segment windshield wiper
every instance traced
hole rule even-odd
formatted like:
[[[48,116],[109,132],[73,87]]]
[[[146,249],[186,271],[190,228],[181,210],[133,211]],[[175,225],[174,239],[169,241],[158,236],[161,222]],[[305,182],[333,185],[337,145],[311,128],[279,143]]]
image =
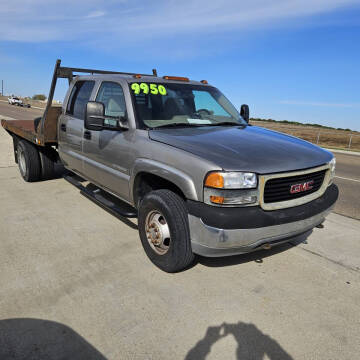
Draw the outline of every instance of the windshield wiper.
[[[210,126],[237,126],[246,127],[247,125],[239,123],[231,122],[219,122],[217,123],[212,123],[207,125]]]
[[[150,128],[153,129],[165,128],[174,127],[194,127],[207,126],[210,124],[203,124],[179,123],[169,123],[171,124],[166,124]]]

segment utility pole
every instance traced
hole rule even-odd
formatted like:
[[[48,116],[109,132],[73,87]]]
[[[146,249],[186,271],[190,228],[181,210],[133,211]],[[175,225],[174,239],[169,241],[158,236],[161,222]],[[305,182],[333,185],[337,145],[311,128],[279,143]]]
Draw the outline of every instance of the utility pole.
[[[3,89],[3,79],[2,81],[2,88],[1,95],[4,96]]]

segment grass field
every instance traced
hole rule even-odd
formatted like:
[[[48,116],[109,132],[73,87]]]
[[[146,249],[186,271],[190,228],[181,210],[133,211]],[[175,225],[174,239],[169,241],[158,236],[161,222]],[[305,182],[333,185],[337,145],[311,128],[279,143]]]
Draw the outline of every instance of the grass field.
[[[273,122],[261,121],[250,121],[251,124],[262,127],[281,132],[289,134],[319,145],[325,147],[343,149],[347,150],[360,151],[360,132],[352,131],[323,129],[315,127],[303,125],[296,125]]]

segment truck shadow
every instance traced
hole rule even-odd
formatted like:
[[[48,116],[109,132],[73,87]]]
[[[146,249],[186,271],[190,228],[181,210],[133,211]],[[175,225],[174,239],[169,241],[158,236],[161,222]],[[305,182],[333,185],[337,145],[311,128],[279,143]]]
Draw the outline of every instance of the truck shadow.
[[[237,344],[236,351],[233,358],[230,353],[223,353],[223,359],[230,359],[245,360],[249,359],[254,360],[263,360],[265,355],[271,360],[293,360],[293,358],[280,346],[278,342],[273,339],[269,336],[261,332],[254,324],[239,322],[231,324],[224,323],[219,326],[208,327],[204,337],[195,344],[193,348],[189,350],[184,360],[205,360],[207,356],[210,352],[212,347],[216,342],[229,335],[232,335]]]
[[[275,246],[269,250],[260,250],[245,254],[236,255],[232,256],[215,258],[216,257],[206,257],[198,256],[196,262],[209,267],[221,267],[238,265],[254,261],[258,263],[262,263],[265,258],[281,253],[290,249],[297,246],[302,243],[306,243],[307,239],[311,234],[312,230],[293,238],[288,242]]]
[[[66,359],[70,359],[105,360],[106,358],[94,347],[72,329],[62,324],[56,322],[38,319],[24,318],[17,318],[13,319],[0,320],[0,359],[5,360],[14,360],[45,359],[49,360]]]

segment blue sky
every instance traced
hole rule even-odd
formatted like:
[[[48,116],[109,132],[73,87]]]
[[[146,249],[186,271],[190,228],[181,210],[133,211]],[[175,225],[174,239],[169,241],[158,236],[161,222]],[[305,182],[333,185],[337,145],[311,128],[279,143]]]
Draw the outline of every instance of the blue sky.
[[[318,123],[331,126],[360,130],[360,0],[182,0],[133,0],[83,1],[19,0],[16,7],[11,2],[0,0],[0,79],[4,80],[4,91],[24,96],[39,93],[47,94],[55,60],[60,57],[64,66],[89,67],[122,71],[149,72],[156,66],[160,75],[184,75],[197,80],[206,79],[221,90],[237,107],[244,103],[250,104],[251,116],[276,119]],[[65,80],[57,90],[56,99],[62,99],[67,86]]]

